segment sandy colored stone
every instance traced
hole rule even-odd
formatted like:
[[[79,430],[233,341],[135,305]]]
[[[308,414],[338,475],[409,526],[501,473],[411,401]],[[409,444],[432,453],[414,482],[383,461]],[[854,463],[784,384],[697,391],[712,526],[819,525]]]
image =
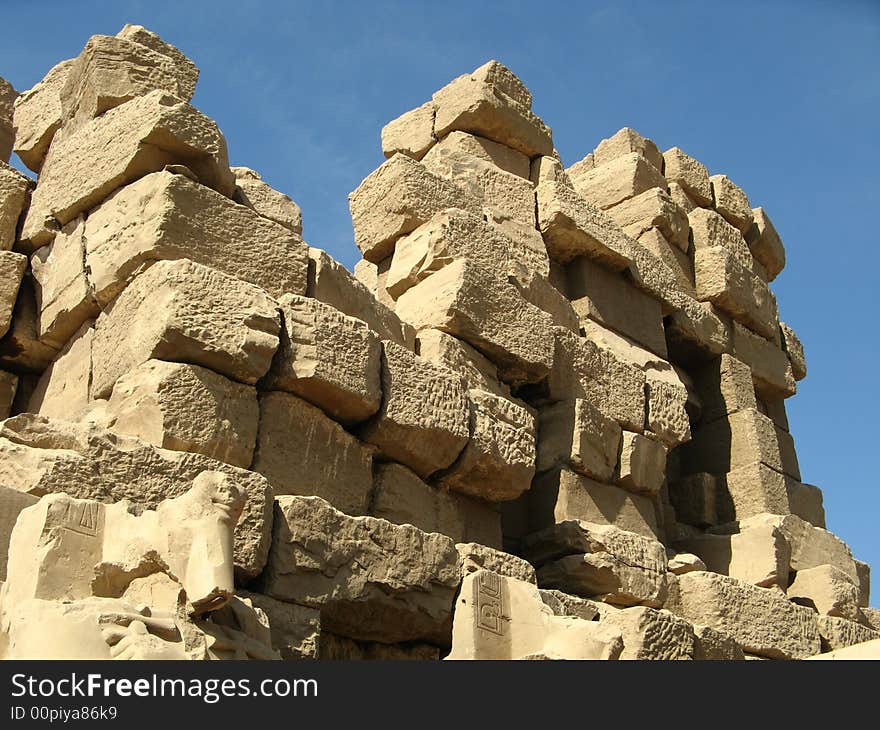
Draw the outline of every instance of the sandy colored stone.
[[[858,578],[859,596],[858,604],[860,608],[868,607],[870,599],[870,589],[871,567],[869,564],[856,559],[855,562],[857,578]]]
[[[140,270],[158,260],[190,259],[257,286],[276,297],[284,293],[306,294],[308,268],[308,248],[298,235],[182,175],[163,171],[148,175],[118,191],[89,215],[84,230],[90,281],[102,306],[106,306]]]
[[[670,479],[668,490],[671,503],[675,509],[677,519],[683,523],[700,527],[718,524],[718,515],[716,504],[719,489],[716,476],[703,472],[688,475],[675,479]]]
[[[673,604],[668,606],[675,614],[695,624],[707,625],[729,635],[747,652],[770,658],[782,659],[805,658],[818,652],[820,644],[817,617],[811,610],[791,603],[774,591],[757,587],[735,579],[709,572],[694,572],[677,577],[678,587]]]
[[[16,240],[16,232],[19,221],[26,207],[30,192],[31,183],[28,178],[4,162],[0,159],[0,252],[11,250]]]
[[[36,496],[63,491],[72,497],[109,502],[128,499],[152,509],[164,499],[184,493],[194,478],[203,471],[214,470],[230,475],[246,494],[244,511],[235,532],[235,562],[237,575],[245,580],[257,576],[265,563],[269,547],[271,518],[271,487],[262,476],[214,460],[203,455],[161,449],[131,437],[112,433],[92,424],[78,424],[25,413],[0,424],[0,482]]]
[[[194,89],[198,80],[199,70],[187,56],[177,48],[163,40],[160,36],[140,25],[126,23],[115,37],[131,40],[149,48],[156,52],[166,56],[174,62],[176,69],[176,73],[184,90]]]
[[[302,234],[302,212],[300,206],[287,195],[273,188],[263,181],[259,173],[247,167],[232,167],[232,171],[236,177],[236,187],[235,200],[253,210],[259,215],[277,223],[298,235]]]
[[[142,97],[135,98],[84,124],[71,134],[57,134],[41,170],[39,184],[34,192],[22,233],[22,241],[33,250],[49,242],[58,228],[98,204],[118,188],[171,164],[185,164],[202,183],[229,197],[234,192],[234,177],[229,170],[225,140],[216,124],[191,106],[161,91],[154,91]]]
[[[383,401],[378,414],[360,430],[360,438],[378,448],[385,456],[405,464],[423,478],[451,465],[468,442],[468,402],[460,377],[442,367],[433,364],[390,342],[383,342],[382,379]]]
[[[309,248],[309,279],[307,295],[330,305],[345,314],[363,320],[382,340],[389,340],[413,350],[415,341],[415,332],[411,326],[405,323],[387,306],[378,301],[370,291],[348,271],[325,252],[315,248]]]
[[[406,642],[391,644],[379,642],[358,641],[323,630],[319,636],[317,660],[349,661],[439,661],[441,650],[437,646],[422,642]]]
[[[348,425],[364,421],[379,409],[382,396],[380,377],[381,343],[379,339],[363,321],[343,314],[331,306],[314,299],[286,293],[279,300],[282,317],[280,344],[269,372],[259,386],[268,390],[282,390],[295,394],[319,407],[340,423]]]
[[[694,248],[699,249],[721,247],[727,250],[736,260],[740,265],[747,269],[753,269],[754,261],[742,233],[728,222],[716,211],[703,208],[696,208],[688,214],[688,221],[691,228]]]
[[[185,259],[176,261],[160,261],[136,278],[98,319],[93,344],[93,377],[91,389],[94,397],[105,397],[120,376],[149,359],[163,359],[203,366],[251,386],[267,372],[278,344],[279,318],[276,304],[259,288]]]
[[[731,181],[726,175],[719,174],[710,176],[715,209],[733,225],[744,232],[749,228],[753,220],[753,215],[750,203],[744,191]]]
[[[480,214],[480,201],[469,195],[455,184],[432,173],[422,164],[402,154],[397,154],[388,160],[362,181],[358,188],[349,195],[349,203],[355,234],[355,242],[365,259],[377,263],[392,253],[397,238],[417,228],[438,212],[446,208],[459,208]]]
[[[538,227],[542,235],[551,259],[563,264],[579,256],[587,256],[600,262],[604,266],[613,270],[621,270],[628,266],[632,257],[632,242],[612,219],[595,205],[586,200],[567,182],[556,180],[549,180],[540,182],[536,191]]]
[[[689,244],[688,218],[686,213],[670,196],[663,187],[655,187],[608,208],[607,213],[623,230],[629,236],[636,239],[651,228],[657,227],[667,240],[683,251],[687,251]]]
[[[622,633],[624,647],[619,660],[657,660],[661,661],[690,660],[695,658],[695,643],[694,628],[686,621],[665,610],[658,610],[642,606],[634,606],[611,614],[600,621],[600,624],[618,629]]]
[[[41,341],[39,337],[39,316],[32,277],[25,273],[21,280],[7,334],[0,339],[0,368],[20,373],[38,374],[43,372],[58,352],[57,348]],[[20,265],[19,254],[14,254],[16,259],[7,258],[7,263],[11,263],[13,267]],[[13,252],[0,252],[0,258],[13,257]],[[3,321],[2,311],[0,312],[0,325]],[[0,308],[2,308],[2,295],[0,295]]]
[[[746,660],[741,648],[732,637],[711,627],[697,624],[693,626],[694,634],[694,660],[722,661],[739,660]]]
[[[526,560],[506,552],[473,542],[467,543],[457,543],[456,548],[459,554],[462,574],[463,577],[480,570],[488,570],[511,579],[537,585],[537,580],[534,567]]]
[[[534,417],[526,408],[512,400],[485,391],[472,389],[467,392],[470,437],[455,462],[438,477],[437,486],[490,502],[506,501],[517,497],[529,488],[535,471],[535,450],[536,430]]]
[[[659,171],[663,168],[663,156],[653,141],[644,137],[635,130],[625,126],[609,138],[603,139],[597,146],[592,154],[595,166],[603,165],[631,153],[638,153]]]
[[[19,379],[17,375],[4,371],[0,371],[0,421],[9,416],[15,400]]]
[[[852,581],[850,576],[832,565],[820,565],[813,568],[798,570],[793,581],[786,591],[789,600],[814,610],[824,616],[835,616],[855,621],[861,620],[861,613],[859,609],[859,588]]]
[[[27,257],[18,253],[2,250],[0,254],[0,337],[6,334],[11,326],[18,293],[27,265]]]
[[[64,87],[76,59],[68,59],[55,65],[40,82],[20,95],[16,100],[14,108],[15,142],[15,152],[26,166],[34,172],[39,173],[52,140],[62,122],[61,91]]]
[[[876,639],[832,651],[822,654],[818,654],[808,657],[809,660],[840,660],[844,661],[863,660],[871,660],[875,661],[880,659],[880,639]]]
[[[436,329],[425,329],[418,332],[417,351],[422,358],[448,369],[462,376],[468,389],[482,390],[507,398],[511,397],[510,388],[498,380],[498,368],[483,355],[471,346],[451,335]]]
[[[18,95],[18,93],[7,80],[0,77],[0,162],[8,162],[13,146],[14,140],[13,113],[14,103]]]
[[[625,430],[622,434],[617,480],[618,484],[629,491],[650,495],[657,494],[665,478],[667,448],[660,443],[646,436]]]
[[[266,477],[273,489],[274,495],[290,495],[319,496],[344,513],[359,515],[366,514],[373,484],[372,467],[372,452],[319,409],[292,395],[280,392],[264,392],[259,395],[259,427],[252,469]]]
[[[449,645],[454,598],[460,582],[459,555],[452,540],[437,533],[425,533],[409,525],[397,525],[371,517],[348,517],[317,497],[284,496],[276,498],[272,551],[261,580],[262,592],[274,598],[320,609],[322,628],[361,640],[387,642],[428,640],[441,645]]]
[[[755,228],[754,237],[750,244],[751,251],[755,259],[762,264],[767,274],[767,280],[772,281],[784,268],[786,261],[785,250],[778,233],[769,217],[762,207],[752,209]]]
[[[162,448],[199,453],[242,468],[250,468],[256,440],[259,411],[255,388],[228,379],[208,369],[193,365],[150,360],[116,380],[107,408],[112,418],[111,430],[133,436]]]
[[[668,181],[668,191],[671,198],[686,214],[690,214],[694,210],[701,207],[688,193],[681,184],[675,181]]]
[[[791,478],[786,478],[786,489],[791,513],[795,515],[817,527],[824,528],[826,524],[823,493],[819,487],[810,484],[806,484]]]
[[[434,135],[439,139],[454,131],[463,131],[489,139],[514,149],[530,157],[551,154],[553,147],[551,131],[530,109],[530,95],[527,103],[521,82],[510,82],[516,78],[507,68],[500,72],[482,73],[478,68],[473,74],[460,76],[435,93],[432,98],[435,108]],[[505,68],[495,62],[496,69]]]
[[[603,605],[591,600],[569,594],[553,589],[540,589],[539,592],[542,600],[549,607],[556,616],[569,616],[591,621],[601,616],[601,610],[609,610],[608,604]]]
[[[676,575],[680,575],[685,573],[699,571],[707,569],[706,565],[700,557],[692,553],[686,552],[678,552],[668,549],[667,550],[668,563],[667,567],[668,571]]]
[[[644,248],[669,269],[680,291],[690,297],[695,298],[694,278],[693,265],[687,254],[679,248],[671,244],[657,228],[649,228],[638,237],[636,243]]]
[[[805,358],[803,345],[797,335],[791,327],[782,321],[780,325],[783,347],[791,363],[792,371],[795,380],[801,380],[805,378],[807,374],[807,367]]]
[[[819,619],[819,630],[821,637],[823,651],[835,651],[867,642],[880,641],[880,632],[848,619],[836,616],[821,615]]]
[[[429,101],[422,105],[403,114],[385,125],[381,132],[381,144],[383,153],[387,159],[399,152],[420,161],[425,154],[436,142],[433,131],[435,110],[433,102]]]
[[[779,346],[757,335],[737,322],[733,322],[732,332],[731,351],[734,356],[748,365],[751,369],[756,391],[761,397],[770,399],[787,398],[795,394],[797,388],[791,364],[787,355]]]
[[[666,181],[658,169],[637,152],[632,152],[615,158],[603,164],[597,164],[592,170],[569,168],[567,171],[576,191],[586,200],[604,209],[608,208],[653,188],[666,188]]]
[[[38,501],[38,497],[4,486],[0,486],[0,580],[6,581],[7,575],[7,567],[8,549],[12,531],[18,517],[22,510],[33,505]]]
[[[507,146],[479,136],[459,131],[455,131],[450,133],[438,142],[436,147],[470,155],[492,164],[505,171],[526,179],[530,180],[530,160],[528,156]]]
[[[691,439],[690,420],[688,416],[688,389],[680,382],[671,382],[663,375],[657,375],[655,370],[649,369],[646,374],[646,427],[665,448],[673,448]]]
[[[716,507],[719,522],[723,523],[747,518],[764,513],[783,515],[791,512],[788,498],[787,479],[783,474],[761,462],[755,462],[732,470],[718,480],[718,491],[716,497]]]
[[[687,194],[699,205],[711,206],[713,202],[712,186],[706,166],[677,147],[673,147],[663,152],[663,173],[667,181],[679,183]]]
[[[730,351],[733,326],[729,317],[708,302],[702,302],[683,294],[681,308],[671,313],[666,321],[667,347],[671,352],[680,353],[679,359],[693,357],[704,359]]]
[[[614,420],[604,414],[587,400],[575,399],[557,403],[542,409],[539,414],[539,433],[537,457],[537,469],[543,471],[559,466],[565,466],[585,475],[603,481],[609,481],[614,471],[620,446],[621,428]]]
[[[94,334],[94,321],[89,320],[83,324],[51,361],[40,377],[26,404],[26,411],[52,418],[59,418],[69,420],[77,420],[86,409],[91,401],[90,388],[92,368],[92,341]]]
[[[320,623],[320,614],[318,610],[295,604],[279,601],[262,594],[238,589],[236,595],[247,599],[255,606],[265,613],[269,621],[272,647],[286,660],[318,659],[319,645],[323,638]]]
[[[693,371],[692,375],[702,404],[702,423],[707,424],[743,410],[758,408],[751,372],[749,366],[726,353]]]

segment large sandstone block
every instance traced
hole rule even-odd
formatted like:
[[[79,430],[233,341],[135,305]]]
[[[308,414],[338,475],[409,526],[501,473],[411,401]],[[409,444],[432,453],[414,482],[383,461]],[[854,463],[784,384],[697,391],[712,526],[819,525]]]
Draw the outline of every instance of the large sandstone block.
[[[11,534],[19,514],[24,509],[37,503],[39,497],[5,486],[0,486],[0,580],[7,581],[8,550]]]
[[[138,277],[98,318],[93,345],[93,370],[92,391],[93,397],[106,397],[120,376],[149,359],[159,359],[200,365],[244,383],[253,385],[267,372],[278,343],[279,317],[276,305],[261,289],[204,266],[184,259],[158,262]]]
[[[14,403],[19,382],[18,375],[4,371],[0,371],[0,421],[9,416]]]
[[[667,448],[662,444],[644,435],[624,430],[622,434],[620,453],[616,482],[628,491],[656,496],[665,481]]]
[[[762,264],[768,276],[768,281],[772,281],[784,268],[786,260],[785,250],[775,227],[763,208],[757,207],[752,210],[755,228],[750,243],[751,252],[755,259]]]
[[[12,323],[18,293],[27,265],[27,257],[21,254],[12,251],[0,250],[0,337],[4,336],[9,330]]]
[[[290,495],[319,496],[347,514],[366,514],[373,482],[372,469],[372,452],[319,409],[292,395],[280,392],[267,392],[259,395],[259,427],[252,469],[266,477],[273,489],[275,495]]]
[[[377,263],[393,253],[395,242],[399,237],[412,231],[427,221],[436,213],[446,208],[461,208],[478,215],[481,211],[480,201],[449,181],[430,172],[425,166],[403,154],[398,154],[385,162],[365,179],[348,197],[356,244],[365,259]]]
[[[648,660],[663,661],[690,660],[696,658],[695,635],[694,628],[687,622],[667,611],[641,606],[635,606],[611,613],[600,621],[601,624],[621,630],[624,647],[620,656],[620,660]]]
[[[436,329],[425,329],[418,333],[417,352],[422,358],[441,366],[462,376],[468,389],[476,389],[492,393],[507,398],[511,397],[510,388],[499,381],[497,367],[473,347],[451,335]]]
[[[26,404],[26,411],[48,417],[69,420],[77,420],[86,410],[92,400],[90,390],[92,374],[92,343],[94,335],[94,321],[89,320],[83,324],[51,361],[40,377]]]
[[[687,253],[668,241],[658,228],[650,228],[639,236],[636,243],[644,248],[665,266],[670,272],[676,284],[681,292],[691,298],[696,298],[693,264]]]
[[[820,644],[817,616],[810,610],[791,603],[774,591],[757,587],[729,577],[707,572],[692,572],[677,577],[678,588],[668,607],[677,615],[691,622],[710,626],[731,636],[746,652],[775,659],[794,659],[805,658],[819,652]]]
[[[788,495],[787,484],[790,480],[779,471],[760,462],[755,462],[732,470],[717,481],[716,505],[718,520],[722,523],[749,518],[764,513],[784,515],[791,511]]]
[[[399,152],[419,161],[436,142],[433,131],[435,110],[433,102],[429,101],[422,105],[403,114],[385,125],[381,131],[381,143],[384,156],[389,159]]]
[[[726,175],[718,174],[710,177],[712,188],[715,209],[733,225],[744,232],[751,226],[753,219],[752,209],[747,196],[744,191],[730,180]]]
[[[756,390],[762,398],[771,399],[787,398],[795,394],[797,388],[791,363],[785,352],[778,345],[759,336],[737,322],[733,322],[732,330],[731,349],[733,356],[747,364],[751,369]]]
[[[607,213],[623,230],[629,236],[636,239],[652,228],[657,228],[667,240],[686,253],[689,245],[689,226],[687,214],[671,197],[664,188],[655,187],[606,209]]]
[[[453,335],[473,346],[499,367],[499,374],[502,380],[512,385],[541,381],[552,368],[554,348],[551,317],[524,299],[514,285],[498,280],[497,274],[465,260],[456,260],[406,291],[397,301],[396,313],[418,330],[429,328],[438,329]]]
[[[692,238],[695,249],[721,247],[725,249],[746,269],[753,269],[754,261],[742,233],[728,222],[716,211],[703,208],[696,208],[688,214],[688,220],[692,233]]]
[[[0,162],[8,162],[13,146],[14,140],[13,117],[13,107],[18,94],[11,84],[4,79],[0,78]]]
[[[382,303],[359,281],[340,264],[321,249],[309,248],[309,271],[308,296],[330,305],[347,315],[363,320],[382,340],[389,340],[412,350],[415,342],[415,332],[410,325],[402,321],[389,307]]]
[[[112,433],[92,424],[79,424],[27,414],[6,420],[0,427],[0,482],[20,491],[39,496],[50,493],[65,492],[71,497],[96,500],[107,503],[128,499],[152,509],[165,499],[179,495],[188,490],[193,479],[204,471],[219,471],[230,476],[246,496],[244,512],[235,529],[235,564],[237,576],[244,581],[258,576],[265,565],[269,549],[272,514],[271,487],[262,476],[198,454],[161,449],[132,437]]]
[[[250,601],[252,605],[264,612],[269,620],[272,648],[279,652],[282,658],[286,660],[317,659],[319,654],[319,645],[322,640],[319,610],[276,600],[262,594],[239,590],[235,594]]]
[[[753,410],[758,408],[751,371],[747,365],[728,354],[722,355],[701,366],[692,373],[694,382],[702,405],[701,422],[706,424],[743,410]]]
[[[821,489],[815,485],[807,484],[791,478],[786,478],[786,487],[791,513],[799,517],[817,527],[825,528],[826,524],[823,495]]]
[[[381,379],[383,395],[382,405],[377,415],[359,431],[363,440],[376,446],[385,456],[405,464],[423,478],[451,465],[462,451],[469,439],[467,398],[460,376],[421,358],[394,343],[384,342],[383,347]]]
[[[253,387],[232,381],[210,370],[195,365],[149,360],[116,380],[107,408],[112,424],[110,428],[116,432],[133,436],[162,448],[199,453],[245,469],[250,467],[256,440],[259,415],[256,392]]]
[[[557,180],[545,180],[538,185],[536,192],[538,226],[551,259],[563,264],[579,256],[587,256],[598,261],[611,270],[621,270],[628,266],[632,257],[632,242],[609,216],[579,195],[568,182]]]
[[[693,626],[695,641],[694,646],[694,660],[718,661],[745,660],[744,652],[732,637],[708,626],[700,625]]]
[[[530,179],[530,157],[509,147],[486,138],[460,131],[453,131],[438,141],[436,147],[460,153],[465,153],[494,165],[500,169],[528,180]]]
[[[31,183],[28,178],[4,162],[0,159],[0,252],[12,250],[16,238],[16,233],[19,221],[28,201]]]
[[[27,272],[20,280],[17,298],[12,300],[14,307],[6,335],[0,339],[0,367],[14,372],[39,374],[43,372],[58,352],[57,348],[39,340],[39,315],[32,277]],[[9,306],[4,300],[7,296],[14,297],[15,269],[22,264],[20,255],[12,252],[0,252],[0,258],[5,258],[12,271],[7,271],[5,278],[10,282],[9,287],[0,296],[0,329],[5,321],[4,305]]]
[[[564,468],[546,472],[537,476],[528,494],[529,520],[529,530],[536,531],[565,520],[581,520],[593,523],[614,525],[622,529],[655,539],[659,533],[653,503],[649,498],[628,492],[618,487],[601,483]]]
[[[308,247],[296,234],[183,175],[163,171],[148,175],[118,191],[89,215],[85,226],[86,262],[98,301],[105,306],[144,268],[158,260],[189,259],[260,287],[276,298],[284,293],[306,294],[308,268]]]
[[[382,396],[380,378],[381,344],[377,335],[361,320],[343,314],[331,306],[312,298],[286,294],[279,299],[282,318],[280,344],[269,372],[259,385],[268,390],[281,390],[293,393],[319,407],[340,423],[348,425],[364,421],[379,409]]]
[[[680,360],[696,357],[699,361],[731,350],[732,323],[726,315],[708,302],[700,302],[687,295],[682,295],[681,308],[671,313],[666,321],[667,346],[670,351],[679,355]]]
[[[637,152],[659,171],[663,167],[663,157],[655,143],[642,135],[632,128],[624,127],[611,136],[600,141],[592,154],[595,166],[603,165],[624,155]]]
[[[540,586],[623,606],[635,605],[662,606],[667,593],[666,576],[667,560],[665,547],[655,540],[608,525],[601,525],[580,521],[566,521],[527,536],[522,541],[521,550],[530,562],[538,566],[537,575]]]
[[[812,609],[824,616],[835,616],[855,621],[863,620],[859,605],[859,589],[848,574],[833,565],[820,565],[815,567],[797,571],[794,579],[786,591],[789,600]]]
[[[49,242],[58,228],[97,205],[119,187],[172,164],[183,164],[190,168],[202,183],[229,197],[234,192],[234,177],[229,169],[225,139],[215,123],[189,105],[161,91],[154,91],[147,95],[133,99],[84,124],[71,134],[58,132],[41,170],[39,184],[34,192],[21,235],[24,245],[34,249]]]
[[[684,449],[682,463],[687,473],[703,471],[719,475],[741,468],[755,462],[760,462],[780,472],[786,471],[779,443],[777,430],[771,419],[752,407],[734,413],[701,426],[695,430],[692,441]]]
[[[583,399],[575,399],[560,402],[540,410],[539,417],[539,436],[537,446],[537,469],[542,472],[561,465],[585,475],[606,482],[611,479],[617,462],[622,430],[617,422],[605,415],[588,401]]]
[[[76,59],[68,59],[55,65],[40,82],[30,89],[23,92],[16,100],[14,108],[15,142],[15,152],[26,166],[34,172],[39,173],[52,140],[62,122],[61,90],[64,86]]]
[[[246,167],[232,167],[232,171],[236,177],[236,187],[235,200],[253,210],[262,217],[275,222],[298,235],[302,234],[302,212],[300,206],[287,195],[273,188],[263,181],[261,175],[256,171]]]
[[[425,533],[410,525],[397,525],[372,517],[350,517],[334,509],[321,498],[286,496],[277,498],[270,558],[261,580],[263,593],[277,599],[319,609],[322,628],[357,639],[386,642],[426,640],[448,647],[451,637],[453,601],[460,582],[459,556],[452,539],[436,533]]]
[[[454,131],[462,131],[481,136],[514,149],[529,157],[552,154],[553,148],[551,131],[540,119],[531,112],[531,98],[522,83],[508,69],[493,61],[470,74],[462,75],[432,95],[435,110],[434,127],[434,137],[441,138]],[[482,71],[491,65],[495,69],[489,73]]]
[[[535,471],[536,447],[535,418],[526,408],[510,399],[480,390],[469,390],[467,394],[470,437],[457,459],[436,481],[439,487],[491,502],[512,500],[529,488]]]
[[[591,170],[568,168],[569,177],[576,191],[588,201],[605,209],[654,188],[666,189],[666,180],[657,168],[639,153],[633,152],[615,158],[604,164],[599,164]]]
[[[860,608],[868,607],[870,600],[870,585],[871,567],[868,563],[855,559],[855,563],[858,582],[859,594],[858,604]]]
[[[711,184],[707,168],[699,161],[688,155],[679,148],[673,147],[663,153],[663,172],[666,179],[669,183],[677,182],[697,204],[711,206],[713,201]]]
[[[681,523],[698,527],[705,527],[718,524],[718,513],[716,504],[719,490],[717,477],[704,472],[691,474],[678,478],[671,477],[668,486],[668,493],[671,503],[675,510],[677,520]]]
[[[489,570],[500,575],[532,584],[537,586],[537,580],[534,567],[526,560],[501,550],[490,548],[480,544],[471,542],[472,543],[459,543],[455,546],[460,556],[461,574],[465,576],[480,570]]]
[[[802,343],[792,328],[784,322],[780,322],[780,326],[782,337],[782,344],[791,364],[792,372],[795,380],[801,380],[805,378],[807,374],[807,367]]]
[[[195,88],[199,74],[199,70],[187,56],[176,47],[168,43],[155,33],[138,24],[126,24],[115,36],[136,42],[170,58],[176,64],[176,72],[184,89]]]
[[[880,632],[845,618],[822,615],[819,618],[819,629],[822,641],[822,651],[834,651],[866,642],[880,640]]]

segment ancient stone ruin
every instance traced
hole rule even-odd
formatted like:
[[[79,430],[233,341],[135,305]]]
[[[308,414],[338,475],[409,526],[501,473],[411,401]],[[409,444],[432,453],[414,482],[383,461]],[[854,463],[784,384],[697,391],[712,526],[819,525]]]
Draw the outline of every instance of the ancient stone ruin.
[[[807,372],[802,345],[780,318],[770,284],[785,266],[785,250],[769,216],[735,184],[675,147],[664,151],[629,127],[616,132],[568,168],[557,155],[549,127],[532,112],[532,95],[512,72],[494,60],[454,80],[382,130],[383,163],[349,195],[354,237],[362,256],[353,273],[303,239],[301,209],[252,170],[229,165],[226,142],[217,124],[190,105],[199,71],[185,54],[138,25],[111,36],[93,36],[76,59],[62,61],[28,92],[0,84],[0,422],[0,650],[7,658],[791,659],[871,647],[880,637],[880,610],[868,608],[869,570],[825,525],[821,490],[802,481],[784,404]],[[37,181],[5,164],[13,150]]]

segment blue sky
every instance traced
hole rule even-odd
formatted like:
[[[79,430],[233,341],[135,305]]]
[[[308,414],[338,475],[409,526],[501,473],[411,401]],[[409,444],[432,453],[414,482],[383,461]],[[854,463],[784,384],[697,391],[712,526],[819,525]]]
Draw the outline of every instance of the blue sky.
[[[384,123],[422,102],[448,81],[494,57],[511,67],[533,91],[535,111],[550,125],[564,162],[571,165],[621,126],[631,126],[655,140],[661,149],[678,145],[717,173],[726,173],[771,215],[786,245],[789,265],[773,285],[783,318],[797,330],[807,351],[809,375],[787,406],[805,480],[823,487],[829,527],[851,544],[857,557],[880,566],[878,456],[878,300],[880,183],[880,3],[875,0],[695,2],[379,2],[137,1],[89,2],[0,0],[5,29],[0,51],[0,73],[21,90],[33,85],[56,61],[77,55],[90,34],[115,34],[125,22],[141,23],[182,48],[202,71],[194,104],[218,121],[228,140],[232,163],[257,168],[268,182],[291,195],[304,209],[304,237],[351,267],[356,259],[346,195],[382,161],[378,135]]]

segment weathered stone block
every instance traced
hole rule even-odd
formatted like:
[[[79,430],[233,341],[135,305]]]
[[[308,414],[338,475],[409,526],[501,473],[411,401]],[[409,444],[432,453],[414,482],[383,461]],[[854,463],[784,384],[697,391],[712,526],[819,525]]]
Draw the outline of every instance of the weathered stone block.
[[[695,658],[695,643],[694,628],[686,621],[665,610],[659,610],[642,606],[636,606],[612,613],[599,622],[616,628],[622,632],[624,647],[619,660],[657,660],[661,661],[690,660]]]
[[[819,630],[821,637],[823,651],[834,651],[866,642],[880,640],[880,632],[867,627],[848,619],[835,616],[829,616],[821,615],[819,619]]]
[[[675,510],[677,521],[699,527],[704,527],[718,523],[718,511],[716,505],[719,488],[716,476],[702,472],[687,475],[679,479],[671,479],[668,488],[670,500]]]
[[[732,637],[708,626],[700,625],[693,626],[694,634],[694,660],[724,661],[737,660],[745,660],[743,650]]]
[[[705,425],[743,410],[753,410],[758,407],[750,368],[746,364],[726,353],[693,371],[693,378],[702,406],[701,420]]]
[[[696,208],[688,214],[688,220],[692,233],[694,249],[703,249],[717,247],[721,247],[727,250],[743,268],[752,270],[754,261],[742,233],[728,222],[718,212],[702,208]]]
[[[663,153],[663,170],[664,176],[669,183],[676,182],[680,184],[686,192],[697,204],[711,206],[713,201],[712,188],[707,168],[699,161],[688,155],[679,148],[673,147]]]
[[[19,379],[17,375],[4,371],[0,371],[0,421],[9,416],[15,400]]]
[[[659,171],[663,165],[663,156],[653,141],[644,137],[635,130],[625,126],[609,138],[602,139],[592,154],[596,166],[603,165],[624,155],[632,153],[637,153],[641,155]]]
[[[748,198],[743,190],[736,185],[725,175],[718,174],[710,177],[715,208],[732,224],[744,233],[751,225],[753,220],[753,214]]]
[[[0,162],[8,162],[13,146],[14,139],[13,118],[13,107],[18,94],[11,84],[4,79],[0,78]]]
[[[383,153],[387,159],[399,152],[420,161],[425,154],[436,142],[433,132],[435,108],[433,102],[429,101],[422,105],[403,114],[385,125],[381,131],[381,144]]]
[[[750,243],[751,252],[755,259],[762,264],[767,274],[767,280],[772,281],[784,268],[786,260],[785,250],[778,234],[770,218],[760,206],[752,210],[755,228],[755,234]]]
[[[752,407],[734,413],[701,426],[695,430],[692,441],[684,447],[682,463],[686,474],[703,471],[719,475],[741,468],[755,462],[760,462],[780,472],[785,472],[778,439],[776,427],[770,419]]]
[[[651,495],[657,495],[665,479],[667,449],[663,444],[643,435],[624,430],[622,434],[621,447],[617,477],[617,483],[629,491]]]
[[[526,179],[530,180],[530,160],[528,156],[507,146],[482,137],[459,131],[455,131],[450,133],[437,143],[436,147],[470,155],[492,164],[505,171]]]
[[[263,181],[259,173],[247,167],[232,167],[232,171],[236,177],[236,187],[235,200],[256,212],[259,216],[275,222],[299,236],[302,232],[302,212],[300,206],[287,195],[273,188]]]
[[[616,158],[589,170],[569,168],[568,173],[575,190],[588,201],[604,209],[608,208],[653,188],[666,188],[666,180],[657,168],[639,153],[633,152]]]
[[[8,551],[11,534],[19,514],[24,509],[33,505],[38,501],[38,497],[6,486],[0,486],[0,580],[5,581],[7,577]]]
[[[514,555],[476,543],[457,543],[456,548],[459,553],[462,575],[463,577],[480,570],[489,570],[505,577],[537,585],[537,580],[534,567],[527,561]]]
[[[807,374],[807,367],[805,358],[803,345],[792,328],[784,322],[780,322],[780,326],[782,337],[782,344],[791,364],[793,376],[795,380],[801,380],[805,378]]]
[[[672,243],[682,251],[687,252],[689,244],[689,224],[687,214],[671,197],[664,188],[655,187],[606,209],[608,214],[623,230],[629,236],[636,239],[650,229],[655,227]]]
[[[808,569],[798,570],[792,583],[786,590],[788,598],[794,602],[812,609],[825,616],[835,616],[855,621],[862,619],[859,607],[859,588],[852,581],[850,576],[832,565],[821,565]]]
[[[92,342],[94,335],[94,321],[90,321],[84,323],[57,354],[42,374],[27,404],[27,411],[49,417],[76,421],[86,409],[91,401],[90,387],[92,375]]]
[[[68,59],[55,65],[40,82],[17,98],[14,107],[15,142],[15,152],[26,166],[34,172],[39,173],[53,137],[62,123],[62,111],[60,93],[66,82],[75,59]]]
[[[733,356],[747,364],[751,370],[756,390],[763,399],[773,399],[788,398],[796,393],[796,384],[791,363],[785,352],[777,345],[755,334],[737,322],[733,322],[731,348]]]
[[[239,590],[235,594],[250,601],[253,605],[265,613],[269,621],[272,648],[279,652],[283,660],[319,659],[319,646],[323,638],[320,622],[320,612],[316,609],[276,600],[260,593]]]
[[[12,323],[18,293],[27,265],[27,257],[21,254],[10,251],[0,251],[0,337],[4,336],[9,330]]]
[[[822,490],[817,486],[806,484],[791,478],[786,478],[786,488],[791,512],[795,515],[817,527],[824,528],[826,524]]]
[[[31,183],[26,177],[0,159],[0,252],[8,251],[12,249],[16,239],[16,233],[18,224],[29,198]]]

